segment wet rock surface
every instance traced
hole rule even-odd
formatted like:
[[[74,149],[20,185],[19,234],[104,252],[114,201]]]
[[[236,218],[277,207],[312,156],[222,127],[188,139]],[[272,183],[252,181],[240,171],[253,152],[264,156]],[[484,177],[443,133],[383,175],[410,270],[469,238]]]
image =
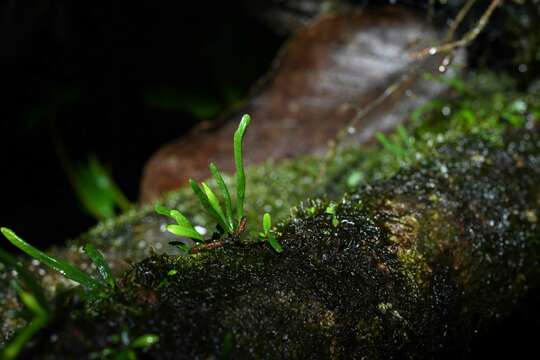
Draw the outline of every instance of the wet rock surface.
[[[364,186],[342,200],[336,207],[337,224],[326,210],[328,202],[320,200],[304,202],[290,221],[278,229],[285,252],[277,254],[264,244],[235,245],[190,257],[152,256],[135,265],[123,278],[121,289],[112,296],[93,303],[79,304],[75,301],[60,304],[60,313],[65,315],[42,333],[29,356],[53,351],[51,358],[85,356],[112,345],[112,336],[126,330],[132,337],[147,333],[157,333],[161,340],[144,355],[149,358],[216,358],[225,355],[237,358],[365,358],[369,359],[450,357],[465,352],[474,333],[510,311],[530,287],[537,285],[540,254],[537,218],[540,190],[536,181],[540,173],[540,137],[536,131],[523,131],[499,145],[473,136],[438,146],[437,156],[423,160],[413,168],[401,171],[390,179]],[[172,268],[178,271],[174,276],[167,275]]]
[[[412,51],[436,44],[441,36],[418,15],[399,7],[382,7],[374,9],[354,10],[343,13],[322,16],[305,28],[297,32],[285,46],[275,62],[274,68],[245,105],[212,125],[202,126],[172,143],[161,148],[146,164],[141,185],[141,201],[149,202],[185,183],[189,177],[200,179],[210,176],[206,165],[213,160],[228,173],[233,170],[231,137],[242,113],[249,113],[255,120],[245,139],[245,155],[248,165],[271,159],[276,160],[323,151],[330,140],[356,116],[363,111],[392,84],[405,77],[397,90],[363,116],[350,140],[359,143],[369,141],[376,131],[384,131],[405,120],[411,111],[428,100],[438,96],[449,87],[443,83],[425,80],[422,75],[437,72],[442,57],[431,57],[419,63],[409,56]],[[458,53],[454,60],[455,64],[463,64],[463,53]]]

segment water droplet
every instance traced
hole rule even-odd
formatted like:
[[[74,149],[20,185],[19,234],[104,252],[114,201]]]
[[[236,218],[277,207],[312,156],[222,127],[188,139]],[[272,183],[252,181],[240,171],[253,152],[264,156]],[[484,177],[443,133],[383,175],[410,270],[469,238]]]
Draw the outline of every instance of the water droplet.
[[[196,224],[195,229],[199,234],[204,235],[207,233],[207,229],[206,228],[202,226],[197,225]]]
[[[444,106],[441,111],[444,116],[446,116],[450,115],[451,111],[451,108],[448,106]]]

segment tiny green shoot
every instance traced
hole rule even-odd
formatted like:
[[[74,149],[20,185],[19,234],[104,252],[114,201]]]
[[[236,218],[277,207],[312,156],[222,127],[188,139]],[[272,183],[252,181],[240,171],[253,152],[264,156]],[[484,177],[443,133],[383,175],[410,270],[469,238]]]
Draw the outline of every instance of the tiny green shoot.
[[[219,189],[220,199],[205,181],[199,184],[192,179],[188,181],[194,193],[205,210],[218,224],[218,233],[237,236],[243,231],[245,225],[244,212],[244,206],[246,182],[243,160],[243,141],[246,130],[251,120],[249,115],[244,115],[234,135],[233,143],[234,151],[234,157],[236,172],[236,219],[233,218],[233,205],[230,192],[218,168],[214,163],[210,163],[210,171]],[[177,210],[167,208],[159,204],[155,205],[155,211],[159,214],[175,219],[178,224],[166,226],[167,230],[176,235],[185,237],[193,240],[197,243],[204,243],[205,241],[202,235],[198,233],[186,217]],[[169,244],[176,246],[182,251],[189,252],[191,249],[189,245],[179,241],[174,241]]]
[[[236,176],[237,216],[237,220],[239,224],[243,216],[244,206],[245,190],[246,184],[244,168],[243,163],[243,141],[246,130],[251,120],[250,116],[246,114],[242,118],[239,126],[234,135],[234,156],[236,171]]]
[[[332,217],[332,224],[335,228],[336,227],[339,225],[339,220],[337,219],[336,212],[336,205],[335,203],[331,203],[326,207],[325,211],[326,213],[331,215]]]
[[[272,249],[278,253],[281,253],[284,249],[271,232],[271,216],[268,212],[263,215],[263,231],[259,233],[259,239],[262,241],[266,241],[272,248]]]

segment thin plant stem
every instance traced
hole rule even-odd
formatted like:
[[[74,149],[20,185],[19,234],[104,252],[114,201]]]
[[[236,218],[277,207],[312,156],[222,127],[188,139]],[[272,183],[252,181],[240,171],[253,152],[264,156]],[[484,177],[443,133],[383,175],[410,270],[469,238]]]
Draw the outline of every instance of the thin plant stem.
[[[412,53],[411,58],[420,59],[440,53],[446,53],[451,52],[458,48],[467,46],[476,39],[479,34],[483,31],[495,9],[505,1],[503,0],[492,0],[487,8],[474,28],[467,32],[463,37],[458,40],[450,42],[434,47],[425,48],[419,51]]]

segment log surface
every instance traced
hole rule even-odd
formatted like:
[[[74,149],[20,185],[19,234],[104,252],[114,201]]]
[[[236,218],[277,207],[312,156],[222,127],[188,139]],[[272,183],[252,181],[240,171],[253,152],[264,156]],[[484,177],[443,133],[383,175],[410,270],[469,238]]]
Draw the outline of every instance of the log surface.
[[[337,226],[324,201],[305,202],[290,221],[280,229],[279,239],[286,250],[278,255],[265,245],[234,245],[189,257],[153,256],[139,263],[124,277],[120,293],[82,309],[73,302],[63,311],[65,318],[49,327],[31,354],[41,354],[46,350],[71,358],[99,352],[99,346],[108,346],[112,335],[127,331],[132,337],[147,333],[159,334],[161,340],[145,354],[151,359],[218,358],[225,355],[237,358],[423,359],[464,352],[473,334],[511,310],[531,286],[538,285],[539,235],[538,225],[540,189],[536,180],[540,174],[540,138],[536,132],[524,131],[499,146],[472,136],[436,148],[437,156],[427,159],[387,180],[365,186],[342,200],[336,208]],[[174,276],[166,276],[171,268],[179,272]]]

